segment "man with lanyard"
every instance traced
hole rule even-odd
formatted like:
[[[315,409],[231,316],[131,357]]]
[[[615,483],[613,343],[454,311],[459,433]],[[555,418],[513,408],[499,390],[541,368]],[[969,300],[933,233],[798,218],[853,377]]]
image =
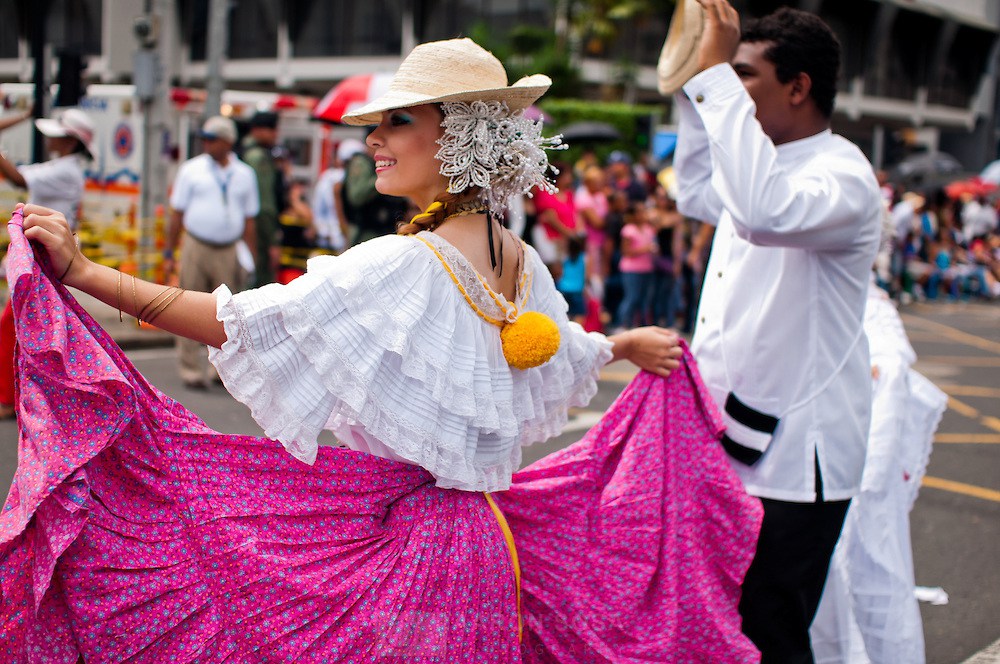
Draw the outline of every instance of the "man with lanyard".
[[[54,118],[39,119],[35,121],[36,128],[46,137],[45,146],[46,152],[54,156],[48,161],[17,166],[0,153],[0,174],[14,186],[28,190],[28,202],[52,208],[64,214],[71,228],[77,229],[78,215],[84,189],[84,160],[93,159],[94,126],[89,117],[81,110],[70,107]],[[15,415],[13,377],[14,334],[13,313],[8,301],[0,318],[0,419],[8,419]],[[29,118],[32,114],[28,112],[0,122],[0,131]]]
[[[232,120],[220,115],[207,119],[200,132],[204,153],[185,162],[178,171],[170,198],[171,211],[166,248],[164,252],[164,274],[171,275],[175,267],[175,253],[181,237],[181,229],[185,230],[183,249],[180,259],[179,286],[186,290],[211,292],[223,283],[235,289],[240,285],[241,273],[237,255],[237,242],[243,238],[251,249],[255,246],[254,219],[259,209],[257,180],[252,169],[236,157],[232,150],[237,138],[237,130]],[[181,378],[190,389],[205,389],[208,374],[207,352],[204,346],[193,341],[178,338]]]
[[[278,115],[269,111],[258,111],[251,117],[249,133],[243,140],[241,153],[243,161],[252,168],[256,176],[260,201],[258,213],[255,218],[256,234],[255,272],[252,287],[259,287],[275,281],[280,254],[280,242],[279,214],[285,207],[285,184],[282,171],[277,166],[274,150],[277,143]]]
[[[809,633],[850,499],[859,491],[865,457],[871,405],[871,382],[868,349],[862,326],[869,276],[879,243],[883,205],[873,169],[858,147],[830,131],[839,64],[840,45],[830,28],[815,15],[785,7],[749,25],[741,40],[739,15],[726,0],[698,0],[705,10],[705,27],[697,53],[699,70],[675,97],[680,114],[679,139],[674,165],[678,176],[679,208],[685,215],[717,225],[692,346],[703,377],[723,413],[726,430],[722,443],[749,493],[762,499],[765,514],[755,557],[745,579],[740,606],[744,631],[763,653],[763,663],[813,663]]]

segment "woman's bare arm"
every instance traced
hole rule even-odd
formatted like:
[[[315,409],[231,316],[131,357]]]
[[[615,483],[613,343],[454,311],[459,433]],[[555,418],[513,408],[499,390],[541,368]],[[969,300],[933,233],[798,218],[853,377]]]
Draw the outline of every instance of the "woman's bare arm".
[[[94,263],[79,252],[75,238],[62,214],[37,205],[23,206],[25,237],[46,247],[55,275],[63,275],[63,284],[82,291],[132,316],[151,320],[162,330],[219,348],[226,340],[223,324],[216,317],[216,298],[210,293],[185,291],[176,296],[177,289],[134,278],[109,267]]]

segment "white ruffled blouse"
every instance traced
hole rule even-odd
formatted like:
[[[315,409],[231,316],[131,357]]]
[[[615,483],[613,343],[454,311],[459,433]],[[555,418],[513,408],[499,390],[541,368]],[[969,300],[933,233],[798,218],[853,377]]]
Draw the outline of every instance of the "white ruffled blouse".
[[[611,345],[602,334],[588,333],[567,318],[567,307],[535,250],[527,248],[524,268],[530,288],[525,309],[549,315],[560,327],[561,343],[556,355],[540,367],[524,370],[512,369],[503,357],[498,327],[483,320],[468,303],[435,252],[417,237],[392,235],[365,242],[336,257],[327,256],[310,259],[307,273],[287,285],[274,284],[233,295],[225,285],[216,289],[218,319],[224,324],[227,340],[220,349],[210,349],[210,358],[231,394],[246,405],[267,436],[279,440],[291,454],[309,464],[316,460],[318,434],[327,428],[346,446],[382,457],[419,465],[433,474],[439,487],[476,491],[493,491],[507,489],[521,461],[521,447],[560,434],[571,407],[586,405],[596,392],[599,369],[611,358]],[[427,231],[418,235],[434,246],[475,304],[490,317],[504,319],[504,313],[464,256],[444,239]]]

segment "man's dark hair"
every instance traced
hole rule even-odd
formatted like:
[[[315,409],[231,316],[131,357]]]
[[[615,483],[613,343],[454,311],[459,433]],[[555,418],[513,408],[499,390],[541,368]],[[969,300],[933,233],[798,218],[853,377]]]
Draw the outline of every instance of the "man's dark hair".
[[[787,83],[802,71],[808,74],[812,83],[810,94],[822,114],[828,118],[832,115],[837,88],[837,82],[840,60],[840,43],[830,27],[817,15],[799,10],[784,7],[771,14],[751,22],[743,32],[741,41],[753,43],[771,42],[763,55],[775,65],[777,78],[782,83]]]
[[[278,116],[276,113],[268,111],[257,111],[251,118],[249,124],[250,128],[262,127],[272,129],[276,129],[278,124]]]

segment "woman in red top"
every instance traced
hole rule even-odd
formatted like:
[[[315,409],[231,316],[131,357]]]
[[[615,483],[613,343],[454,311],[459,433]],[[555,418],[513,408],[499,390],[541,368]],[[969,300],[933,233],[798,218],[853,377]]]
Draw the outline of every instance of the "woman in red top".
[[[552,270],[566,254],[566,246],[569,239],[578,236],[582,230],[574,200],[572,170],[568,164],[556,162],[552,165],[559,170],[555,182],[558,192],[554,194],[536,189],[533,195],[538,221],[533,233],[532,243],[545,264]]]

